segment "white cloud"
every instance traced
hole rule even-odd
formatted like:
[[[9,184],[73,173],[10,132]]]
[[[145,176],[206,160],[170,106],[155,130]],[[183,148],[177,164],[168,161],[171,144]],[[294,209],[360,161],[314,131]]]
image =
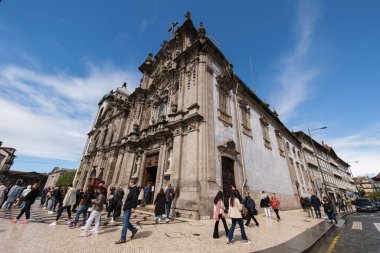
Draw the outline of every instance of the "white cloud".
[[[0,66],[0,137],[5,145],[15,147],[18,155],[69,160],[73,161],[79,159],[87,137],[86,135],[92,125],[99,101],[103,95],[118,86],[128,77],[128,87],[131,91],[136,88],[139,80],[137,73],[125,71],[110,64],[99,66],[88,64],[88,73],[84,76],[69,75],[63,72],[52,75],[13,65]]]
[[[374,127],[376,128],[366,129],[352,135],[328,140],[328,145],[332,146],[338,155],[340,157],[344,160],[350,162],[359,161],[359,163],[354,163],[350,164],[354,176],[358,176],[378,174],[380,171],[380,127]]]
[[[297,10],[297,25],[296,30],[297,42],[294,49],[289,54],[282,58],[279,65],[282,70],[277,78],[280,86],[272,96],[271,101],[274,101],[275,107],[282,119],[286,119],[292,115],[297,106],[305,100],[309,93],[311,84],[313,80],[318,74],[318,70],[316,67],[310,66],[307,62],[311,47],[311,40],[316,22],[319,15],[319,7],[314,5],[309,1],[300,1]]]

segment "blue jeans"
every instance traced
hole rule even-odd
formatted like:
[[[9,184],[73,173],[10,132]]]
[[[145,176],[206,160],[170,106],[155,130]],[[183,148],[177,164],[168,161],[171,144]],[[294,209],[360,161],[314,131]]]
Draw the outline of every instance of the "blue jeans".
[[[334,212],[335,211],[330,211],[332,212],[327,212],[328,219],[332,222],[334,220],[336,223],[337,225],[338,222],[336,218],[336,216]]]
[[[121,240],[126,240],[127,230],[128,228],[132,233],[137,231],[137,227],[136,229],[130,222],[131,210],[129,209],[124,211],[123,224],[123,226],[121,236]]]
[[[74,222],[74,224],[75,226],[78,222],[80,214],[83,214],[82,226],[84,226],[86,221],[87,217],[88,206],[87,205],[83,205],[81,206],[80,206],[76,214]]]
[[[171,208],[172,202],[173,201],[168,201],[165,203],[166,213],[166,218],[169,219],[170,215]]]
[[[243,220],[242,218],[232,218],[232,224],[228,232],[228,240],[231,241],[233,236],[234,231],[236,226],[236,223],[238,223],[241,231],[242,240],[248,240],[246,235],[244,227]]]

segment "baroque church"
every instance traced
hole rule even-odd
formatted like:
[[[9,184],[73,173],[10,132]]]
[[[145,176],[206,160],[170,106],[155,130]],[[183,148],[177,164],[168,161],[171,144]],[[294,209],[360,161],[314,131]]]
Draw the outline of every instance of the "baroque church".
[[[81,161],[74,180],[75,187],[80,188],[104,180],[107,186],[120,186],[126,188],[129,179],[137,179],[139,186],[154,185],[155,196],[161,187],[165,188],[169,183],[176,189],[176,196],[172,207],[176,215],[194,219],[199,219],[212,215],[214,197],[218,191],[223,191],[227,199],[230,194],[232,185],[240,191],[249,191],[258,204],[262,191],[277,194],[282,201],[282,209],[299,208],[299,195],[311,191],[310,179],[307,174],[305,163],[300,151],[301,144],[279,119],[278,114],[270,109],[268,104],[262,101],[234,72],[232,66],[217,46],[206,35],[206,31],[201,22],[197,30],[188,11],[184,22],[175,32],[173,26],[171,41],[164,41],[161,48],[154,56],[151,52],[139,68],[143,75],[140,86],[129,95],[126,84],[107,94],[100,100],[98,112],[86,143]]]

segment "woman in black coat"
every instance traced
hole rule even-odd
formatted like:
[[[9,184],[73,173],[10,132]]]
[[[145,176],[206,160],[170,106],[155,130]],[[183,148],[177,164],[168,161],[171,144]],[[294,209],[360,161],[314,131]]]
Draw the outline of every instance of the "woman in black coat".
[[[34,183],[32,187],[32,190],[24,197],[24,201],[25,205],[24,206],[21,210],[18,216],[13,220],[11,220],[11,223],[17,223],[17,220],[21,218],[21,217],[25,212],[26,219],[20,224],[27,224],[29,223],[30,213],[30,209],[33,204],[35,201],[35,200],[39,195],[40,186],[39,183]]]
[[[163,189],[162,187],[156,197],[155,202],[154,200],[155,208],[156,223],[161,222],[162,218],[162,216],[165,212],[166,195],[165,194]]]

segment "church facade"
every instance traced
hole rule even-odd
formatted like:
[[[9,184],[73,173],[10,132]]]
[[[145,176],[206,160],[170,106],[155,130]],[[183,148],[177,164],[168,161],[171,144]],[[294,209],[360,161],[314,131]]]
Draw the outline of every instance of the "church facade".
[[[139,88],[129,94],[125,85],[105,95],[99,103],[99,109],[88,138],[78,170],[74,180],[75,188],[84,187],[104,179],[107,185],[126,187],[129,179],[136,178],[140,187],[152,183],[156,195],[161,187],[165,188],[169,183],[176,189],[176,197],[173,203],[173,208],[177,215],[197,219],[211,215],[213,208],[213,198],[220,189],[228,197],[233,185],[240,191],[244,190],[249,191],[259,205],[260,191],[273,192],[281,199],[282,209],[299,208],[299,197],[311,192],[312,188],[302,153],[301,144],[279,119],[278,114],[270,109],[268,104],[264,102],[233,72],[233,68],[221,51],[206,35],[202,22],[197,30],[194,26],[189,12],[183,24],[178,28],[169,41],[164,41],[158,53],[154,57],[151,52],[139,69],[143,75]]]

